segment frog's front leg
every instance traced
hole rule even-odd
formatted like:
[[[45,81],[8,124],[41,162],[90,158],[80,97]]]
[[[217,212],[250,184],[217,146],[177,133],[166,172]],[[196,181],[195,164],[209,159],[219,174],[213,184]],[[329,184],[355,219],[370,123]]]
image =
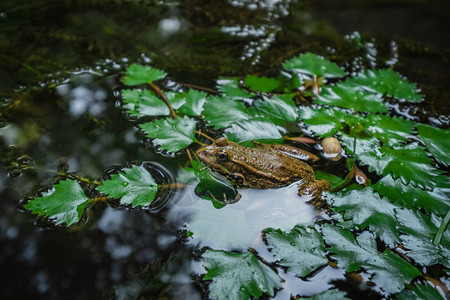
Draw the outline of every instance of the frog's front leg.
[[[240,187],[245,187],[246,185],[245,177],[243,174],[239,173],[230,173],[225,176],[236,184],[235,185],[239,186]]]
[[[273,144],[275,145],[268,144],[264,144],[257,142],[252,142],[256,145],[254,146],[265,149],[270,149],[282,152],[286,154],[302,160],[304,161],[311,162],[315,162],[319,160],[319,158],[315,155],[307,151],[289,145],[279,144]]]
[[[314,180],[307,183],[299,185],[299,190],[298,194],[300,197],[306,195],[312,195],[313,199],[316,200],[320,199],[322,192],[331,190],[330,189],[330,183],[326,180]]]

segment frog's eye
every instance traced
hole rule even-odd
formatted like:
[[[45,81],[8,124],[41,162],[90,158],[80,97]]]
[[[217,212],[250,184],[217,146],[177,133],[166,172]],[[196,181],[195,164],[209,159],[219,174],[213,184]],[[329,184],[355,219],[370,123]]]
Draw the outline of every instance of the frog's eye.
[[[219,163],[223,163],[229,161],[229,157],[228,153],[224,150],[221,150],[216,153],[216,161]]]

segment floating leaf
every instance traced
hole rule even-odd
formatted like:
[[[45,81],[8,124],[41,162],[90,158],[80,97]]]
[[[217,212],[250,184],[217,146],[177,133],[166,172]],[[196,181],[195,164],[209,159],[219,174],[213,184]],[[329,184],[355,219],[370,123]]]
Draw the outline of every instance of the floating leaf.
[[[291,70],[295,72],[309,75],[313,75],[319,77],[333,78],[337,78],[345,76],[346,72],[334,63],[329,61],[314,54],[308,52],[301,55],[290,59],[290,60],[285,61],[282,65],[284,69]]]
[[[264,76],[261,77],[249,75],[245,78],[244,82],[251,90],[256,91],[260,91],[266,93],[270,92],[277,88],[280,84],[281,83],[277,80],[273,78],[268,78]]]
[[[239,85],[239,78],[235,77],[227,78],[223,77],[219,77],[218,81],[217,79],[218,87],[219,91],[221,92],[223,96],[229,99],[235,100],[239,100],[252,98],[252,97],[256,95],[240,88]]]
[[[145,116],[165,116],[169,115],[170,111],[166,104],[162,100],[152,92],[148,90],[141,91],[133,90],[123,90],[122,93],[123,102],[126,103],[124,106],[127,110],[127,114],[128,113],[132,116],[136,116],[140,117]]]
[[[259,260],[256,256],[249,252],[243,253],[237,253],[213,250],[207,250],[202,256],[205,260],[203,265],[207,271],[204,277],[205,280],[213,280],[209,286],[211,297],[217,299],[241,299],[245,300],[252,296],[257,299],[261,297],[263,293],[273,297],[275,288],[281,288],[281,280],[273,270]]]
[[[216,128],[225,128],[229,126],[233,123],[238,121],[247,120],[251,119],[255,117],[255,111],[251,109],[247,109],[245,105],[240,101],[231,101],[225,98],[219,97],[211,97],[205,102],[203,111],[204,119],[209,123],[207,124]]]
[[[270,97],[264,97],[263,100],[257,100],[253,103],[258,110],[263,112],[268,115],[275,117],[275,118],[292,122],[296,121],[298,117],[297,110],[295,105],[291,98],[292,97],[280,95],[282,96],[277,96],[269,98]]]
[[[396,293],[402,291],[405,284],[409,283],[413,279],[422,274],[416,268],[395,254],[389,248],[380,253],[378,251],[375,238],[371,233],[366,231],[360,234],[355,241],[352,232],[330,225],[323,225],[322,230],[326,244],[330,246],[329,250],[332,257],[338,261],[338,266],[343,268],[348,272],[356,271],[363,267],[369,274],[375,274],[369,279],[388,293]]]
[[[435,264],[441,264],[447,267],[450,267],[450,231],[448,230],[444,233],[439,245],[434,245],[433,240],[442,222],[442,218],[432,215],[431,218],[424,214],[418,211],[416,212],[406,209],[398,209],[396,212],[396,217],[401,225],[400,230],[407,234],[401,236],[401,239],[405,248],[407,248],[407,255],[412,258],[418,263],[427,266]]]
[[[450,129],[442,129],[423,124],[418,124],[417,127],[419,135],[425,144],[429,152],[435,157],[437,161],[445,165],[446,167],[450,165]]]
[[[131,64],[127,69],[125,75],[122,80],[126,85],[130,86],[148,83],[164,78],[166,75],[166,73],[158,69],[147,66],[136,64]]]
[[[154,139],[153,143],[160,146],[161,149],[171,152],[176,152],[185,148],[196,141],[195,135],[196,125],[196,121],[186,116],[182,118],[178,117],[174,118],[170,118],[158,119],[152,122],[148,122],[140,125],[141,129],[145,132],[146,136]]]
[[[185,98],[186,103],[183,105],[179,111],[184,114],[191,116],[199,116],[201,113],[203,109],[203,104],[205,103],[207,94],[204,92],[197,91],[193,89],[190,89],[187,94],[186,92]]]
[[[321,137],[330,136],[334,135],[336,132],[344,128],[345,124],[344,125],[345,119],[345,113],[339,110],[331,108],[325,108],[317,109],[309,107],[304,106],[299,108],[299,114],[301,118],[301,121],[308,125],[308,129],[314,132],[314,134]]]
[[[410,184],[408,185],[403,184],[400,179],[394,180],[390,174],[384,177],[373,186],[373,189],[382,195],[390,199],[395,204],[403,207],[420,209],[421,208],[430,213],[434,213],[440,215],[444,215],[450,208],[450,201],[449,197],[445,192],[449,190],[436,186],[433,190],[429,191],[422,190],[415,187]]]
[[[395,247],[399,240],[399,234],[397,228],[397,223],[394,212],[395,206],[385,199],[380,198],[378,194],[374,193],[371,188],[365,188],[364,190],[358,191],[352,191],[348,193],[335,195],[333,194],[327,194],[326,198],[328,203],[333,206],[333,211],[341,213],[344,220],[351,220],[353,224],[357,225],[362,229],[369,227],[372,232],[389,246]]]
[[[120,204],[131,204],[132,207],[141,206],[150,206],[154,199],[158,189],[158,186],[149,172],[142,166],[132,166],[132,168],[127,168],[117,174],[111,175],[111,179],[104,181],[102,185],[98,186],[97,190],[111,198],[120,199]]]
[[[345,81],[345,83],[359,86],[367,90],[376,92],[382,94],[387,94],[387,95],[395,98],[412,102],[418,102],[422,100],[422,96],[418,92],[416,84],[408,82],[406,79],[401,78],[400,74],[391,69],[385,69],[381,70],[371,70],[365,71],[352,78]]]
[[[233,123],[231,127],[225,130],[225,135],[229,141],[233,141],[237,143],[249,142],[254,141],[280,141],[281,143],[282,137],[277,126],[270,122],[263,120],[252,120],[250,121],[241,121]]]
[[[378,94],[368,93],[347,84],[342,83],[335,86],[327,87],[323,87],[322,91],[315,100],[315,102],[321,104],[341,107],[351,109],[355,111],[376,112],[387,112],[387,107],[383,102],[383,98]]]
[[[52,190],[45,192],[43,192],[41,197],[35,197],[23,206],[33,213],[54,220],[56,225],[64,223],[69,226],[80,221],[84,210],[90,199],[84,193],[82,188],[78,182],[70,179],[67,179],[54,185]]]
[[[305,298],[306,299],[313,300],[350,300],[350,298],[345,297],[346,293],[347,292],[341,291],[340,291],[337,289],[330,289],[317,294],[310,297]],[[300,299],[304,299],[304,298],[300,298]]]
[[[406,289],[395,297],[399,300],[412,300],[410,299],[419,300],[431,300],[429,299],[438,300],[445,300],[441,294],[434,288],[427,283],[423,284],[416,283],[415,286],[409,285],[408,286],[409,289],[407,291]]]
[[[294,273],[297,277],[303,277],[308,275],[319,267],[326,264],[328,260],[325,255],[325,249],[323,244],[323,240],[321,236],[314,227],[295,226],[289,233],[284,232],[279,229],[275,229],[271,228],[265,229],[265,238],[269,245],[273,250],[274,255],[282,260],[278,264],[288,268],[288,272]]]
[[[367,119],[367,127],[365,131],[368,135],[376,137],[380,140],[386,145],[391,146],[399,141],[406,141],[413,131],[414,123],[399,117],[391,117],[387,115],[368,114],[366,117]]]
[[[331,186],[331,190],[332,190],[340,186],[344,183],[344,179],[341,178],[332,174],[320,170],[316,170],[315,172],[315,176],[317,180],[323,179],[329,181]]]

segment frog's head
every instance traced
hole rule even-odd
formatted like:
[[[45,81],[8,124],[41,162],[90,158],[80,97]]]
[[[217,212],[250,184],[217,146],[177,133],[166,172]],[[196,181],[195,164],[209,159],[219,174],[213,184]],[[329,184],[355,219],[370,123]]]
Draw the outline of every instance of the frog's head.
[[[212,170],[221,174],[226,175],[232,172],[233,167],[234,163],[232,161],[232,154],[235,143],[229,141],[224,137],[222,137],[217,139],[210,145],[203,147],[196,152],[197,156],[204,165]]]

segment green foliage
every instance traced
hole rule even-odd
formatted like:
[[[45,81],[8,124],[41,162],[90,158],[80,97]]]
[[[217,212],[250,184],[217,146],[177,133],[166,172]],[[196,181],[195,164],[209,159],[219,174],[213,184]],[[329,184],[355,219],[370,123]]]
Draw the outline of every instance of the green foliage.
[[[260,91],[266,93],[270,92],[277,88],[280,84],[281,83],[277,80],[273,78],[268,78],[264,76],[261,77],[249,75],[245,78],[244,82],[251,90],[256,91]]]
[[[350,298],[345,297],[346,293],[347,292],[340,291],[336,289],[331,289],[317,294],[310,297],[305,298],[307,299],[314,300],[350,300]]]
[[[399,241],[399,234],[396,227],[398,223],[395,218],[394,208],[397,208],[385,199],[381,198],[370,188],[365,188],[364,190],[358,191],[354,191],[341,195],[328,195],[327,200],[328,203],[333,206],[333,210],[342,214],[344,220],[352,221],[354,225],[358,226],[362,229],[369,227],[372,232],[388,245],[394,248]]]
[[[196,141],[195,135],[196,125],[196,120],[186,117],[180,118],[181,117],[158,119],[152,122],[148,122],[140,125],[141,129],[145,132],[146,136],[153,139],[153,144],[160,146],[160,149],[170,152],[176,152],[185,148]]]
[[[302,277],[306,276],[319,267],[326,264],[328,261],[325,255],[325,249],[323,245],[323,240],[321,236],[314,227],[295,226],[288,234],[278,229],[269,228],[265,230],[265,238],[270,248],[272,248],[275,256],[281,259],[279,263],[281,266],[288,267],[288,272],[294,273],[297,277]]]
[[[201,113],[203,109],[203,104],[205,103],[207,95],[205,92],[200,92],[193,89],[191,89],[186,93],[185,98],[185,103],[179,110],[180,113],[191,116],[199,116]]]
[[[379,254],[375,238],[371,233],[366,231],[362,233],[355,239],[351,232],[331,225],[326,225],[322,227],[325,242],[330,246],[329,250],[333,258],[337,260],[339,266],[343,268],[348,272],[353,272],[363,268],[369,273],[374,275],[369,279],[388,293],[395,293],[399,292],[413,279],[422,274],[415,267],[398,256],[388,249]]]
[[[220,77],[217,82],[219,91],[223,94],[223,96],[233,100],[239,100],[253,98],[254,94],[240,88],[239,82],[239,78],[235,77],[230,78]]]
[[[404,247],[408,249],[407,254],[417,262],[422,265],[431,265],[439,263],[447,267],[450,267],[450,230],[445,231],[439,245],[434,245],[432,241],[438,230],[442,222],[442,218],[431,214],[431,218],[420,212],[416,212],[406,209],[401,209],[396,211],[396,217],[401,225],[400,230],[406,234],[401,236]]]
[[[220,97],[210,97],[204,105],[204,120],[208,122],[208,125],[212,126],[216,128],[225,128],[236,122],[241,121],[253,119],[256,115],[256,111],[251,109],[247,109],[243,102],[239,101],[231,101],[226,98]]]
[[[277,126],[271,122],[264,120],[253,119],[253,120],[236,122],[231,125],[231,127],[225,130],[225,135],[228,140],[236,142],[241,144],[246,142],[257,141],[282,141],[282,137],[279,131]]]
[[[120,199],[120,204],[131,204],[132,207],[143,206],[150,206],[155,198],[158,188],[158,186],[149,172],[142,166],[132,166],[131,168],[127,168],[117,174],[111,175],[111,179],[104,181],[102,185],[98,186],[97,190],[111,198]]]
[[[43,192],[41,197],[35,197],[23,206],[34,214],[54,220],[56,225],[65,223],[67,227],[80,221],[84,210],[90,199],[86,196],[78,182],[70,179],[67,179],[54,185],[52,189],[46,192]]]
[[[369,70],[361,73],[356,76],[347,80],[345,83],[358,86],[363,89],[375,92],[381,94],[385,94],[391,97],[411,102],[418,102],[422,100],[422,96],[418,92],[416,85],[407,81],[406,79],[401,78],[401,75],[391,69],[385,69],[383,70]]]
[[[439,292],[427,283],[424,284],[415,284],[415,286],[411,285],[408,285],[409,290],[405,290],[396,296],[398,300],[409,300],[413,299],[418,300],[431,300],[429,299],[438,300],[445,300]]]
[[[126,85],[130,86],[148,83],[164,78],[166,75],[166,73],[160,70],[153,68],[149,66],[145,66],[137,64],[131,64],[127,69],[125,75],[122,80]]]
[[[139,91],[137,90],[123,90],[122,93],[123,102],[126,104],[123,107],[127,109],[127,113],[133,116],[141,117],[146,116],[168,116],[170,112],[169,108],[166,105],[161,99],[152,92],[148,90]]]
[[[204,276],[204,280],[212,280],[209,286],[210,291],[210,295],[216,299],[248,299],[251,295],[258,300],[264,293],[270,296],[274,296],[274,288],[281,288],[281,280],[273,270],[259,260],[256,256],[249,252],[243,253],[237,253],[213,250],[207,250],[202,256],[205,260],[203,264],[207,272]]]
[[[418,124],[417,127],[419,135],[425,144],[428,150],[435,158],[439,162],[446,166],[450,165],[450,129],[441,129],[427,125],[423,124]]]
[[[298,73],[320,77],[333,78],[337,78],[345,76],[346,72],[334,63],[331,62],[314,54],[308,52],[299,56],[290,59],[282,64],[283,68]]]
[[[295,105],[290,96],[281,95],[280,96],[270,97],[272,98],[267,97],[263,97],[263,100],[258,100],[254,102],[254,106],[260,111],[268,115],[277,119],[293,122],[297,120],[298,116],[297,110]]]

